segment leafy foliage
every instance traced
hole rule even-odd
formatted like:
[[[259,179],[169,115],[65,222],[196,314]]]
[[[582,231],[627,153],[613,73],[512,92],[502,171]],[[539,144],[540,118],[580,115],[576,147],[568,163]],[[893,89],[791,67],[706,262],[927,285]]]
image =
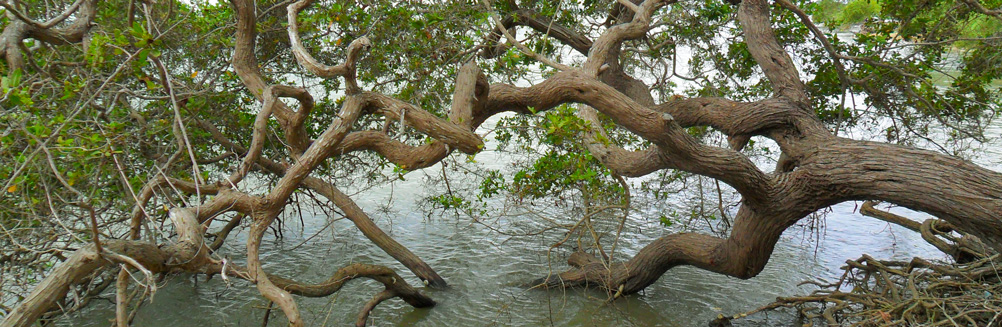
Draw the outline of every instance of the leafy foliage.
[[[234,73],[230,63],[233,52],[234,15],[229,3],[206,1],[171,1],[129,9],[129,1],[102,1],[83,44],[51,44],[30,38],[22,42],[26,61],[25,69],[12,69],[6,60],[0,60],[0,222],[4,231],[0,247],[13,250],[0,261],[5,272],[37,278],[66,252],[90,240],[88,206],[97,209],[98,230],[106,237],[123,238],[128,231],[123,226],[143,185],[160,175],[187,180],[222,175],[238,165],[240,156],[214,138],[210,125],[238,145],[250,144],[250,130],[260,105]],[[793,53],[811,94],[813,110],[834,127],[888,119],[887,139],[903,142],[926,135],[931,128],[945,127],[955,139],[984,139],[984,127],[1002,108],[1002,24],[998,17],[984,14],[958,1],[895,1],[855,0],[846,5],[830,0],[819,1],[793,1],[826,27],[861,23],[862,33],[823,32],[841,58],[832,58],[794,13],[775,5],[772,11],[773,26],[781,44]],[[532,84],[553,71],[510,46],[492,59],[479,58],[494,27],[489,14],[516,18],[515,10],[527,10],[592,40],[613,21],[611,1],[495,1],[489,10],[476,2],[366,1],[322,0],[299,14],[303,43],[312,54],[328,64],[344,61],[344,46],[364,35],[373,41],[372,49],[357,66],[363,89],[389,94],[445,117],[458,65],[476,59],[493,83]],[[647,36],[623,43],[622,69],[648,84],[656,102],[687,96],[720,97],[745,101],[763,99],[773,93],[749,52],[735,18],[737,8],[723,1],[704,0],[677,3],[659,11]],[[493,196],[511,196],[520,200],[583,195],[591,203],[620,203],[626,192],[619,180],[587,151],[580,136],[590,128],[577,117],[574,106],[563,106],[545,113],[503,117],[495,134],[501,150],[526,154],[531,158],[508,171],[492,170],[482,172],[475,195],[438,195],[431,200],[443,208],[471,208]],[[317,79],[302,71],[289,49],[284,1],[259,1],[257,59],[268,82],[308,88],[318,104],[307,125],[309,134],[316,136],[334,119],[344,95],[339,80]],[[356,152],[339,158],[348,164],[324,166],[319,174],[353,183],[377,183],[404,176],[379,156]],[[522,27],[518,36],[532,51],[568,64],[578,63],[582,55],[543,32]],[[660,200],[692,183],[693,175],[670,171],[640,182],[645,190]],[[20,10],[42,22],[72,5],[72,1],[23,0]],[[163,187],[149,206],[155,219],[164,220],[164,205],[199,200]],[[414,145],[427,141],[424,136],[390,122],[367,117],[356,128],[396,128],[402,141]],[[641,139],[607,121],[608,142],[634,150],[646,146]],[[281,133],[273,124],[266,142],[265,156],[287,157]],[[691,129],[692,134],[708,142],[724,142],[709,129]],[[661,216],[666,226],[684,219],[678,214]],[[984,7],[998,11],[1002,0],[983,1]],[[156,220],[147,228],[163,239],[170,232],[157,230]],[[0,27],[12,26],[12,15],[0,15]],[[845,64],[847,81],[840,76],[835,59]],[[9,303],[16,292],[4,292],[0,303]],[[855,96],[863,99],[864,110],[850,103]],[[752,145],[748,152],[762,152],[764,147]]]

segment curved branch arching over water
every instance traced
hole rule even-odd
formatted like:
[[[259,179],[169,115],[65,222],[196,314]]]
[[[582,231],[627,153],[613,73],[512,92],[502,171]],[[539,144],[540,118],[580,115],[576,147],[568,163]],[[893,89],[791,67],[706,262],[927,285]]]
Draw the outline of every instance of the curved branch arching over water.
[[[620,176],[642,176],[667,168],[707,176],[731,185],[743,198],[731,232],[726,238],[690,233],[669,235],[653,241],[627,262],[608,265],[581,252],[570,257],[571,270],[539,279],[536,283],[550,287],[599,285],[617,296],[639,292],[675,266],[685,265],[740,278],[751,278],[763,271],[782,232],[804,217],[824,207],[848,200],[882,200],[932,214],[1002,251],[1002,174],[939,153],[883,143],[851,140],[834,136],[808,108],[809,94],[796,68],[772,30],[767,0],[744,0],[739,3],[738,18],[748,49],[775,91],[772,97],[754,102],[738,102],[720,98],[677,99],[656,105],[636,93],[638,82],[626,75],[607,75],[609,67],[622,74],[618,61],[622,41],[644,37],[655,12],[674,1],[625,2],[618,7],[620,24],[611,26],[594,42],[559,28],[554,35],[589,55],[582,67],[557,72],[535,85],[524,87],[490,83],[473,62],[460,67],[448,121],[418,107],[379,93],[363,91],[355,79],[357,59],[372,45],[363,37],[347,46],[347,62],[329,67],[312,57],[299,41],[297,14],[312,2],[305,0],[288,5],[288,32],[296,60],[303,68],[323,78],[345,78],[347,95],[334,120],[313,140],[303,125],[314,106],[312,94],[303,89],[266,83],[254,56],[257,24],[253,0],[231,0],[237,17],[232,66],[246,88],[262,103],[249,149],[230,141],[207,121],[199,125],[223,146],[244,158],[228,179],[205,185],[162,177],[148,183],[137,200],[140,209],[153,197],[152,189],[163,183],[177,184],[182,191],[216,196],[197,207],[171,209],[170,218],[179,235],[176,242],[162,246],[137,240],[143,210],[133,211],[132,241],[103,240],[104,251],[92,246],[79,250],[55,269],[3,322],[0,326],[28,326],[40,318],[81,278],[102,267],[123,264],[154,273],[181,271],[232,276],[253,281],[262,295],[279,306],[293,327],[304,325],[293,295],[326,296],[339,290],[348,279],[369,277],[386,286],[360,311],[358,325],[364,325],[371,309],[388,298],[399,297],[414,307],[433,306],[434,301],[406,283],[395,271],[382,266],[354,265],[342,268],[327,281],[314,285],[267,274],[262,267],[259,243],[297,189],[311,189],[332,201],[374,243],[431,286],[446,287],[445,280],[416,255],[387,235],[346,195],[333,184],[311,175],[318,166],[341,154],[357,151],[372,151],[409,170],[433,166],[455,150],[474,155],[485,146],[475,131],[487,118],[502,112],[532,114],[570,103],[580,104],[579,116],[591,123],[592,130],[580,136],[598,160]],[[231,266],[212,256],[203,238],[206,220],[225,212],[240,212],[253,220],[247,243],[247,267]],[[353,130],[354,123],[364,115],[376,114],[403,123],[435,139],[426,145],[410,146],[378,130]],[[783,157],[775,172],[762,172],[740,150],[751,136],[766,136],[780,145]],[[652,144],[647,149],[633,151],[597,140],[603,131],[599,113]],[[279,122],[288,143],[290,160],[286,164],[263,156],[262,145],[267,123],[273,117]],[[280,177],[269,193],[256,197],[233,188],[254,168]],[[730,149],[702,144],[684,130],[690,126],[711,126],[730,137]],[[4,41],[9,64],[17,65],[17,50]],[[77,19],[89,19],[86,14],[93,1],[83,0]],[[292,111],[279,97],[296,99],[301,108]],[[25,21],[22,28],[40,28]]]

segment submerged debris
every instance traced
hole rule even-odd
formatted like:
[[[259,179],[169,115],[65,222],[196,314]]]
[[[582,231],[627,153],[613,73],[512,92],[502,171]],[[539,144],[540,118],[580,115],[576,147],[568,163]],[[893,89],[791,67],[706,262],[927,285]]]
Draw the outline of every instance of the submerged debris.
[[[826,284],[810,281],[802,283],[817,285],[819,289],[806,296],[779,297],[775,302],[748,312],[730,316],[719,316],[710,326],[729,326],[731,321],[756,313],[794,307],[804,326],[824,325],[835,326],[1002,326],[1002,257],[978,242],[960,241],[972,239],[968,234],[956,239],[935,228],[922,228],[923,237],[955,258],[957,263],[939,263],[919,258],[908,261],[878,260],[866,254],[855,260],[847,260],[842,277],[836,283]],[[939,236],[956,243],[947,247],[930,239],[942,241]],[[930,220],[921,225],[934,226],[938,223]]]
[[[848,260],[841,278],[835,283],[828,285],[810,282],[821,287],[810,295],[778,298],[775,302],[749,312],[715,320],[713,325],[726,325],[731,319],[738,319],[754,313],[788,307],[795,308],[807,327],[818,321],[835,326],[1002,326],[1002,283],[1000,279],[1002,261],[997,254],[980,260],[962,264],[937,264],[917,257],[908,262],[877,260],[868,255],[856,260]]]

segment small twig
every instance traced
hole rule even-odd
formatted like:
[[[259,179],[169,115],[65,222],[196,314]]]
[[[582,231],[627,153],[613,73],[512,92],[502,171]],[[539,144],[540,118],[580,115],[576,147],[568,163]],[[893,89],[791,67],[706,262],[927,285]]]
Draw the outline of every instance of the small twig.
[[[496,28],[502,32],[508,42],[513,45],[524,54],[547,65],[562,71],[571,70],[572,68],[554,61],[536,53],[514,38],[504,26],[501,20],[493,10],[488,0],[479,0],[484,7],[489,13],[491,18],[494,23]]]
[[[271,314],[274,302],[273,301],[269,301],[269,302],[266,308],[265,307],[265,312],[264,316],[262,320],[262,327],[267,327],[270,315]]]

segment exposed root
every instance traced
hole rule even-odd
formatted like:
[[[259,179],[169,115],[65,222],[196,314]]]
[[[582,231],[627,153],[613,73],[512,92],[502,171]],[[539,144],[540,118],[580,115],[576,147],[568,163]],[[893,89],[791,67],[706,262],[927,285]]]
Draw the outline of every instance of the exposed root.
[[[996,252],[976,237],[965,233],[960,233],[959,237],[952,234],[957,228],[945,221],[937,219],[928,219],[921,223],[893,213],[875,208],[876,201],[865,201],[859,209],[861,214],[901,226],[921,234],[923,239],[941,251],[949,255],[958,262],[966,262],[989,256]]]
[[[810,281],[801,284],[814,284],[820,288],[806,296],[780,297],[774,302],[754,310],[731,316],[719,316],[710,326],[729,326],[732,319],[739,319],[755,313],[783,308],[796,308],[799,317],[810,322],[820,321],[831,326],[944,326],[997,326],[1002,320],[1002,275],[999,271],[1002,260],[997,252],[972,235],[958,232],[950,223],[937,219],[928,219],[921,223],[874,207],[875,201],[865,201],[860,209],[861,214],[901,226],[921,234],[923,239],[953,258],[958,264],[940,264],[916,257],[909,262],[878,260],[865,254],[858,260],[847,260],[842,277],[836,283],[826,284]]]
[[[545,277],[530,282],[529,286],[537,288],[563,288],[579,286],[598,286],[609,291],[611,295],[617,288],[612,286],[613,271],[612,267],[618,267],[624,264],[618,263],[613,266],[607,266],[599,259],[594,255],[584,252],[579,251],[572,254],[568,259],[568,264],[575,268],[562,273],[549,275]]]
[[[680,265],[689,265],[711,272],[743,279],[753,278],[764,268],[782,232],[790,224],[774,223],[778,221],[795,222],[802,212],[786,211],[774,213],[754,210],[746,204],[739,208],[732,233],[727,238],[723,238],[695,233],[681,233],[666,235],[648,244],[627,261],[619,263],[607,263],[599,258],[583,252],[574,253],[568,260],[571,269],[558,274],[551,274],[532,283],[536,287],[558,287],[597,286],[605,290],[614,298],[639,292],[656,281],[669,270]]]
[[[831,326],[997,326],[1002,320],[1002,274],[999,270],[1002,260],[996,255],[957,265],[937,264],[917,257],[908,262],[877,260],[867,255],[855,260],[847,260],[843,275],[836,283],[827,285],[806,281],[821,288],[806,296],[780,297],[773,303],[751,311],[731,316],[721,316],[712,322],[710,326],[728,326],[730,320],[742,318],[755,313],[783,308],[796,308],[800,317],[812,322],[819,320]]]

